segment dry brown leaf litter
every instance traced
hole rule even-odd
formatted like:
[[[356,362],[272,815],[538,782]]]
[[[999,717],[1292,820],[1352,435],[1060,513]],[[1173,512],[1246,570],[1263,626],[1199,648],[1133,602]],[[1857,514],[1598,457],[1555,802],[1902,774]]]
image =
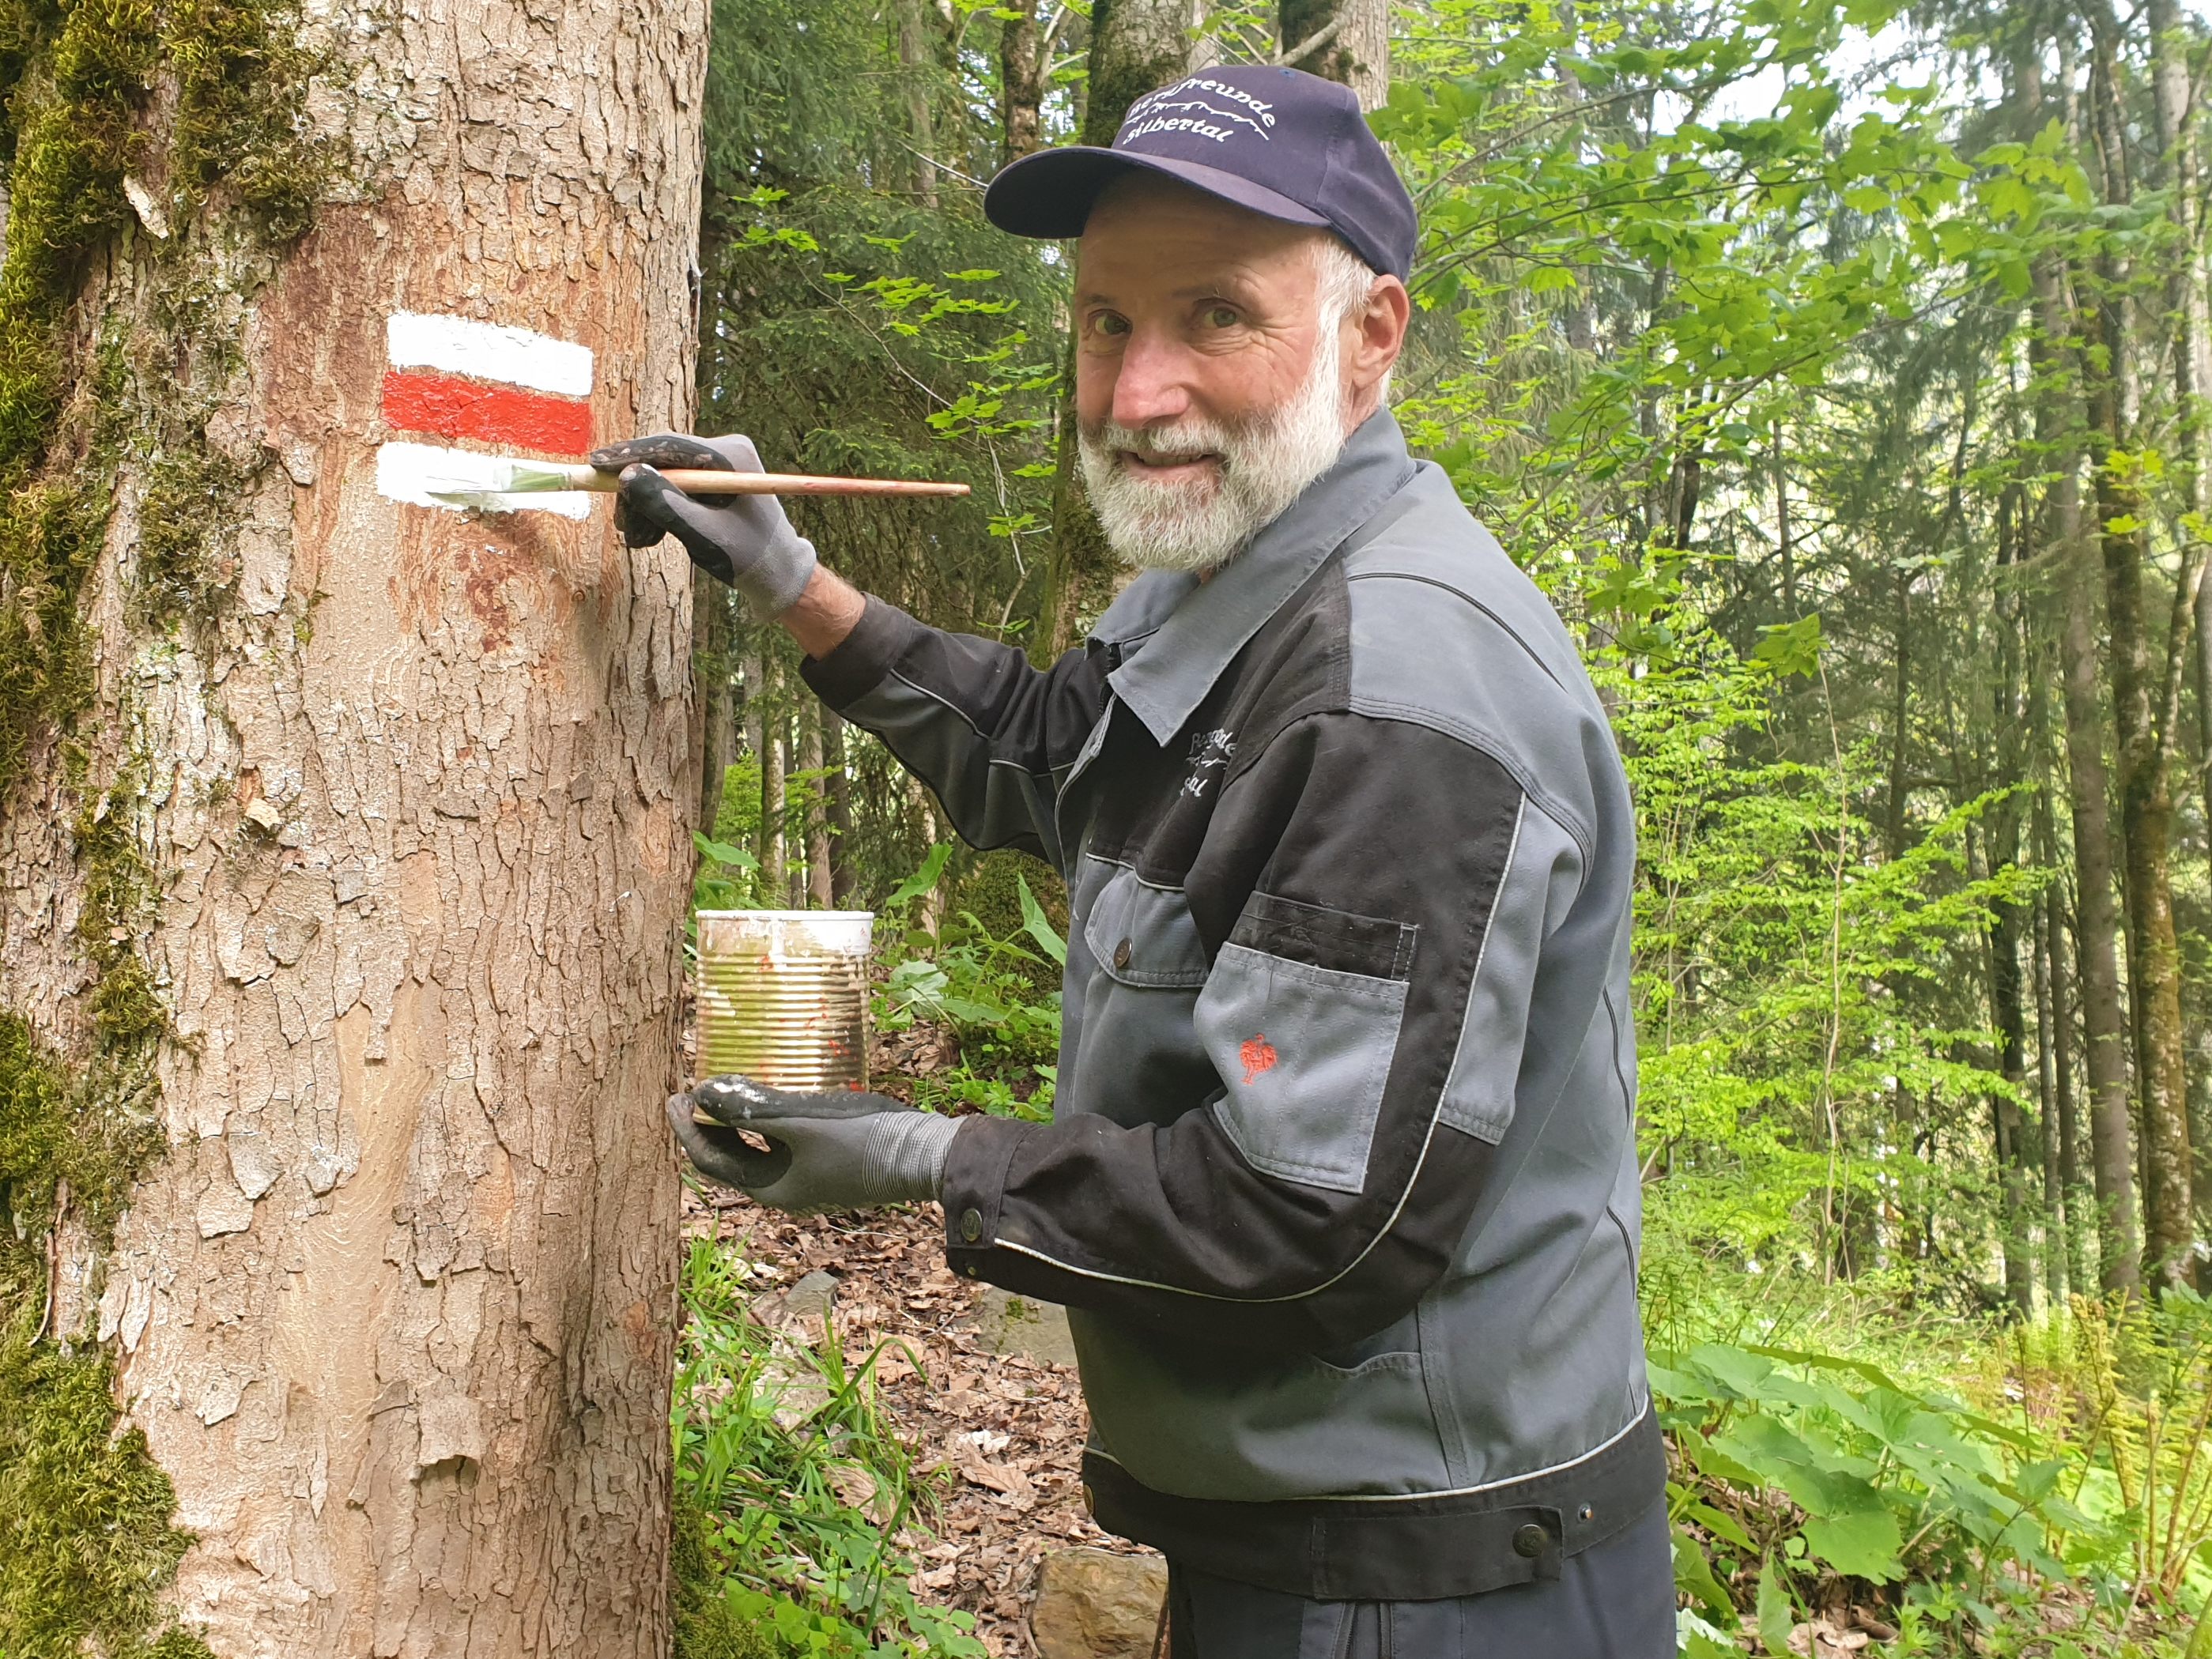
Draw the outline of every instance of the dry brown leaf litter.
[[[942,1219],[936,1206],[848,1215],[793,1218],[756,1205],[737,1192],[713,1188],[703,1199],[686,1189],[685,1236],[743,1244],[765,1299],[821,1271],[837,1279],[831,1315],[845,1354],[855,1361],[883,1345],[877,1371],[885,1418],[912,1453],[916,1471],[947,1470],[933,1534],[906,1534],[900,1545],[924,1565],[912,1582],[918,1597],[975,1613],[979,1635],[994,1655],[1033,1655],[1025,1622],[1039,1560],[1049,1550],[1077,1546],[1140,1553],[1097,1528],[1081,1507],[1079,1464],[1087,1420],[1073,1369],[987,1351],[974,1329],[974,1309],[984,1287],[955,1275],[944,1263]],[[793,1316],[794,1334],[818,1336],[817,1322],[803,1310]],[[840,1496],[865,1509],[872,1494],[859,1490],[866,1474],[855,1469],[853,1490]],[[756,1306],[772,1321],[780,1310],[770,1299]]]

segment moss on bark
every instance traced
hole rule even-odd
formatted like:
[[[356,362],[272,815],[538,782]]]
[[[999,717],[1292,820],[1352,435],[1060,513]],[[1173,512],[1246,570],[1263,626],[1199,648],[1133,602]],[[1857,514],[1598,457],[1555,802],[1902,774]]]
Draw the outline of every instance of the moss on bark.
[[[86,1051],[66,1066],[0,998],[0,1656],[97,1652],[115,1659],[212,1659],[202,1641],[169,1620],[161,1598],[190,1537],[173,1524],[173,1492],[137,1429],[119,1432],[111,1358],[76,1331],[52,1330],[52,1259],[64,1225],[104,1243],[140,1170],[161,1151],[152,1060],[169,1030],[167,1010],[138,945],[158,885],[135,826],[142,778],[131,757],[70,736],[93,692],[92,650],[80,602],[99,560],[126,459],[136,488],[137,535],[126,606],[135,625],[163,628],[209,615],[228,577],[210,550],[234,525],[249,470],[208,443],[205,424],[222,404],[238,368],[244,293],[282,242],[301,232],[334,175],[331,153],[306,127],[303,92],[317,64],[300,43],[296,0],[0,0],[0,161],[8,179],[6,257],[0,264],[0,815],[35,764],[59,769],[82,899],[75,943],[90,970]],[[157,317],[125,318],[113,270],[130,269],[161,290]]]
[[[65,1655],[83,1651],[88,1638],[110,1659],[192,1659],[209,1651],[198,1638],[167,1619],[159,1599],[191,1537],[173,1524],[173,1491],[135,1428],[118,1434],[109,1357],[96,1348],[82,1352],[47,1333],[50,1304],[45,1243],[65,1206],[96,1228],[112,1224],[133,1170],[150,1148],[143,1132],[118,1133],[104,1103],[40,1048],[24,1020],[0,1013],[0,1198],[6,1212],[0,1231],[0,1655]]]

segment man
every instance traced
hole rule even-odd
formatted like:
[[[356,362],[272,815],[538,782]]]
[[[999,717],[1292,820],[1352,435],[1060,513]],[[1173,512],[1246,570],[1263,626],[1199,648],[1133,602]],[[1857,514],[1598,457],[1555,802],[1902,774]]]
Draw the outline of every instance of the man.
[[[1008,646],[936,631],[829,574],[771,500],[694,501],[669,489],[656,465],[759,465],[744,440],[646,439],[594,458],[624,469],[624,514],[634,541],[670,532],[805,647],[808,683],[846,718],[882,736],[976,846],[1022,845],[1060,867],[1073,896],[1055,1121],[939,1118],[875,1096],[799,1097],[725,1078],[671,1102],[674,1133],[701,1170],[791,1210],[942,1199],[955,1269],[1069,1308],[1092,1425],[1085,1492],[1099,1524],[1166,1553],[1176,1656],[1671,1656],[1674,1603],[1662,1478],[1633,1295],[1639,1212],[1628,988],[1632,830],[1626,784],[1602,711],[1559,621],[1431,466],[1413,463],[1383,399],[1407,322],[1413,207],[1345,88],[1289,70],[1210,70],[1139,100],[1112,148],[1051,150],[1014,163],[993,182],[985,210],[1017,234],[1081,237],[1073,297],[1082,468],[1107,538],[1140,574],[1083,647],[1041,672]]]

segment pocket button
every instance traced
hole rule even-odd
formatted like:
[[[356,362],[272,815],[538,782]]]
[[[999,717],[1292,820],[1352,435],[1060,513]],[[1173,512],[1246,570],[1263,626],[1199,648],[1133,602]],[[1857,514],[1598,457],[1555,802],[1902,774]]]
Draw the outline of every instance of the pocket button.
[[[1528,1522],[1516,1529],[1511,1540],[1512,1549],[1518,1555],[1533,1560],[1543,1553],[1547,1541],[1547,1534],[1540,1523]]]
[[[1117,970],[1127,969],[1132,957],[1133,950],[1132,939],[1124,937],[1115,948],[1112,957],[1113,967]]]
[[[979,1210],[970,1207],[963,1212],[959,1221],[959,1231],[963,1240],[972,1243],[980,1239],[983,1231],[983,1221]]]

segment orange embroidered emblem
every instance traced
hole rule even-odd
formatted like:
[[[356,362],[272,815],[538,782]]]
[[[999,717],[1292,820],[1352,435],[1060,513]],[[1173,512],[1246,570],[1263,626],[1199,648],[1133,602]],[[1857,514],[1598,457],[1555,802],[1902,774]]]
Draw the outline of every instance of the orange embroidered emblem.
[[[1273,1068],[1278,1062],[1278,1053],[1261,1034],[1246,1040],[1241,1044],[1239,1058],[1245,1068],[1244,1084],[1249,1085],[1259,1074]]]

